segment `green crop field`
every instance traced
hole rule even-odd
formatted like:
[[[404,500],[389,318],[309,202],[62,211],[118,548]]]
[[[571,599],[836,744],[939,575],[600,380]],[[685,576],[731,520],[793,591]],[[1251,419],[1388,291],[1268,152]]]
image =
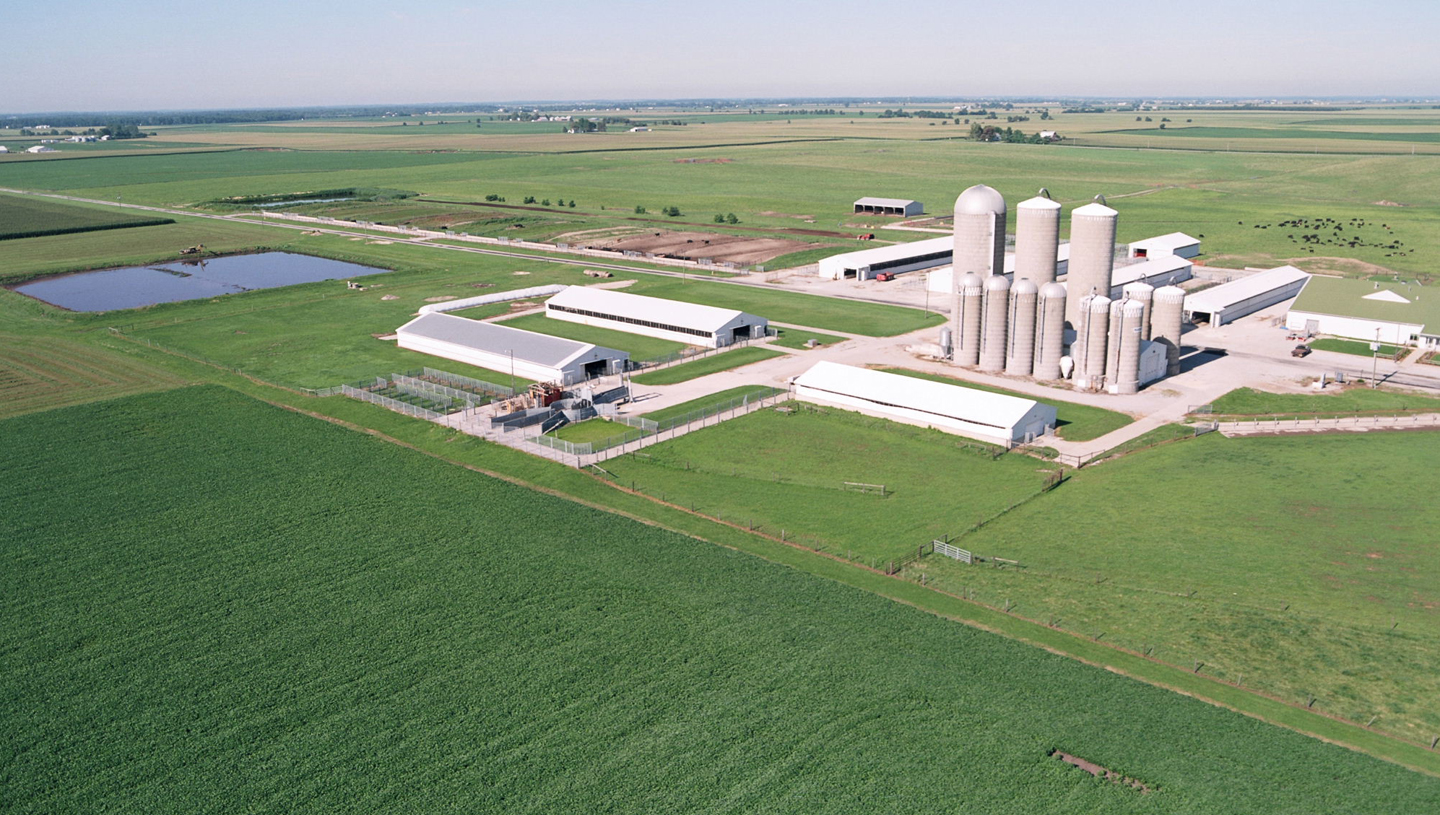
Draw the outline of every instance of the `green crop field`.
[[[1440,678],[1429,667],[1440,646],[1440,551],[1433,531],[1440,522],[1440,508],[1415,491],[1428,479],[1440,450],[1440,432],[1228,439],[1216,434],[1171,444],[1080,471],[1066,485],[962,538],[958,544],[981,554],[1018,560],[1024,568],[999,570],[967,567],[931,557],[922,565],[930,581],[997,606],[1009,602],[1027,617],[1107,640],[1188,667],[1201,661],[1204,672],[1302,704],[1314,696],[1317,709],[1363,723],[1378,715],[1373,727],[1399,737],[1427,741],[1440,731],[1440,710],[1428,701],[1440,694]]]
[[[342,812],[470,810],[519,812],[736,810],[782,812],[1280,812],[1426,812],[1440,807],[1439,780],[752,557],[507,484],[213,387],[170,392],[10,419],[0,425],[8,453],[0,462],[0,518],[9,532],[0,548],[0,580],[9,610],[1,651],[6,811],[222,812],[286,808]],[[1116,770],[1152,791],[1100,781],[1049,756],[1056,748]],[[545,545],[554,536],[585,546]]]
[[[0,333],[0,418],[61,406],[101,400],[138,392],[173,387],[183,381],[164,369],[134,357],[133,350],[116,345],[101,347],[66,338]]]
[[[52,199],[6,195],[0,194],[0,240],[5,240],[151,226],[173,223],[173,219],[134,215],[111,209],[103,209],[60,202]]]
[[[1107,434],[1133,422],[1132,417],[1118,412],[1067,401],[1058,398],[1040,397],[943,375],[898,368],[887,368],[887,372],[1026,399],[1036,399],[1057,408],[1057,433],[1061,438],[1071,441],[1087,441]]]
[[[722,371],[730,370],[768,359],[774,358],[785,354],[763,347],[749,347],[714,355],[701,359],[638,375],[631,379],[639,385],[662,385],[675,384]]]
[[[785,530],[789,540],[875,565],[947,534],[955,534],[1036,494],[1043,485],[1042,463],[1020,455],[992,460],[990,447],[930,429],[913,427],[836,409],[791,405],[799,409],[789,414],[764,410],[646,448],[649,458],[620,457],[605,464],[618,480],[705,514],[761,527],[774,536]],[[884,497],[847,491],[844,482],[883,484],[893,493]]]

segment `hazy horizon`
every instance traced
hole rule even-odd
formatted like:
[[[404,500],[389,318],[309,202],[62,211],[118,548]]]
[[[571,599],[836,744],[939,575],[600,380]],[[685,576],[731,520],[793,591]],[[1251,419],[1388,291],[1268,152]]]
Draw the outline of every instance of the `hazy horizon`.
[[[10,79],[0,103],[5,113],[384,105],[402,99],[513,102],[665,99],[982,97],[1255,99],[1440,97],[1440,50],[1432,46],[1440,25],[1440,4],[1403,0],[1358,7],[1335,0],[1207,3],[1202,14],[1174,5],[1117,0],[1106,7],[1042,0],[1021,7],[917,0],[897,12],[856,2],[666,4],[644,0],[601,5],[559,0],[540,7],[438,0],[426,8],[401,10],[369,0],[338,7],[256,0],[215,7],[151,0],[121,6],[85,0],[18,7],[6,14],[9,47],[0,54],[0,68]]]

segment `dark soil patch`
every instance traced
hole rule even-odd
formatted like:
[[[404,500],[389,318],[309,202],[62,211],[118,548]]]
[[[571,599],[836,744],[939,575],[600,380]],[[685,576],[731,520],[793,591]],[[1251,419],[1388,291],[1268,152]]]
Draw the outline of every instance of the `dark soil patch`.
[[[1148,785],[1136,779],[1123,776],[1113,771],[1087,760],[1055,749],[1050,755],[1087,772],[1094,776],[1103,778],[1117,784],[1122,784],[1133,788],[1143,793],[1149,793],[1154,790]]]

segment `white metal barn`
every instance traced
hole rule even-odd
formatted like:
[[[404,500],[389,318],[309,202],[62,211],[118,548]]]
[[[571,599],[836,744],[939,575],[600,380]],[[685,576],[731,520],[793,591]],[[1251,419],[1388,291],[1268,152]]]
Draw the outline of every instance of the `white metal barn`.
[[[724,347],[739,341],[767,336],[768,322],[765,318],[740,311],[591,287],[572,286],[546,301],[547,317],[707,347]]]
[[[1209,289],[1186,295],[1184,306],[1186,319],[1196,322],[1206,322],[1218,327],[1295,296],[1310,278],[1309,274],[1295,267],[1287,265],[1250,275]]]
[[[843,279],[864,280],[871,279],[881,272],[889,272],[895,274],[932,268],[952,263],[955,240],[950,236],[876,247],[836,255],[819,260],[819,276],[823,279],[839,280]]]
[[[571,384],[597,376],[619,373],[625,370],[629,357],[627,352],[443,313],[428,313],[419,316],[397,329],[399,347],[444,358],[535,381]]]
[[[954,279],[953,266],[947,266],[943,268],[938,268],[930,274],[927,283],[928,290],[932,292],[945,293],[953,293]],[[1058,245],[1056,272],[1057,277],[1067,275],[1070,252],[1068,242]],[[1004,274],[1013,280],[1016,264],[1016,255],[1013,251],[1004,255]]]
[[[1132,258],[1156,258],[1173,255],[1185,258],[1195,258],[1200,252],[1200,240],[1181,232],[1175,232],[1134,242],[1128,245],[1128,255]]]
[[[1031,400],[821,360],[794,381],[797,399],[854,409],[866,414],[932,427],[956,434],[1006,446],[1034,439],[1053,431],[1057,420],[1055,407]]]
[[[1158,288],[1167,285],[1177,285],[1180,281],[1190,280],[1193,276],[1193,263],[1184,257],[1176,255],[1164,255],[1140,262],[1114,268],[1111,279],[1112,287],[1108,295],[1112,299],[1120,299],[1124,286],[1134,282],[1144,282]]]
[[[1318,277],[1312,277],[1305,285],[1287,315],[1286,328],[1365,341],[1397,345],[1411,345],[1426,349],[1440,349],[1440,287],[1422,287],[1417,284]]]
[[[910,216],[923,214],[923,203],[913,200],[870,197],[863,197],[854,202],[854,214],[872,214]]]

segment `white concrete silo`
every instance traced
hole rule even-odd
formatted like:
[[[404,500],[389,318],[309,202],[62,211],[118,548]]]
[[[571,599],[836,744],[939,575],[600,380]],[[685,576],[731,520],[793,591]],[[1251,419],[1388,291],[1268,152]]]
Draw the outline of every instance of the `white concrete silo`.
[[[1117,332],[1121,329],[1123,320],[1123,311],[1127,302],[1124,298],[1111,301],[1109,313],[1109,331],[1107,335],[1105,365],[1105,380],[1108,385],[1112,385],[1117,381],[1119,370],[1119,355],[1122,345],[1118,340]]]
[[[1089,294],[1109,295],[1112,283],[1114,246],[1118,213],[1102,203],[1095,202],[1078,208],[1071,214],[1070,253],[1067,276],[1069,299],[1067,319],[1075,329],[1079,327],[1080,301]]]
[[[952,359],[956,365],[973,366],[979,364],[982,332],[982,302],[984,282],[978,274],[966,273],[959,280],[953,306],[953,340],[956,344]]]
[[[1033,374],[1037,379],[1054,380],[1061,378],[1060,360],[1063,354],[1066,292],[1062,284],[1051,282],[1040,289],[1037,308],[1036,326],[1037,330],[1036,351]]]
[[[973,272],[983,277],[1003,273],[1007,219],[1006,201],[999,192],[985,185],[975,185],[965,190],[956,200],[954,214],[954,237],[953,266],[957,282],[964,273]]]
[[[1061,216],[1061,205],[1048,197],[1048,192],[1041,189],[1041,194],[1018,204],[1016,208],[1017,218],[1015,257],[1015,279],[1028,278],[1039,287],[1055,280]]]
[[[1075,365],[1073,377],[1076,388],[1083,390],[1097,389],[1103,383],[1106,360],[1106,349],[1111,301],[1107,296],[1096,294],[1083,299],[1079,325],[1076,326],[1077,337],[1072,353]]]
[[[1112,316],[1111,335],[1109,341],[1111,348],[1110,353],[1116,361],[1115,372],[1107,374],[1107,391],[1116,394],[1135,394],[1139,388],[1141,350],[1146,341],[1141,338],[1145,304],[1139,300],[1123,300],[1119,316]]]
[[[1180,352],[1183,324],[1183,316],[1185,296],[1184,290],[1176,286],[1164,286],[1155,290],[1153,297],[1153,306],[1151,326],[1152,339],[1165,345],[1167,357],[1167,376],[1173,376],[1180,373]]]
[[[1141,333],[1142,339],[1151,340],[1151,327],[1154,287],[1143,281],[1137,281],[1125,285],[1122,290],[1124,298],[1141,302],[1144,308],[1142,319],[1142,329]]]
[[[1005,374],[1013,376],[1029,376],[1033,373],[1037,335],[1036,327],[1037,315],[1038,288],[1031,280],[1021,278],[1011,287],[1009,293],[1008,336],[1005,363]]]
[[[1001,372],[1005,367],[1010,282],[1002,273],[986,278],[984,285],[984,298],[983,335],[980,354],[979,370],[989,372]]]

